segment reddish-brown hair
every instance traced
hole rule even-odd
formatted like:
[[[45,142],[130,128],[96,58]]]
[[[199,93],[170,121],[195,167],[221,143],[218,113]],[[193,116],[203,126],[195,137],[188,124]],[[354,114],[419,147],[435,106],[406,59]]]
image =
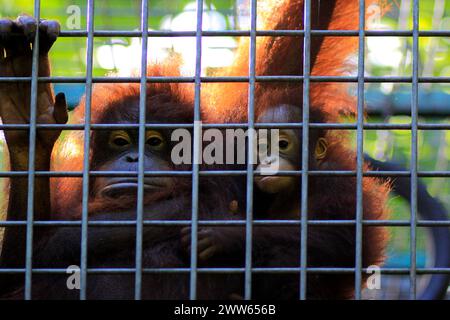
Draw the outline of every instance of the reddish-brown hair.
[[[91,102],[91,123],[118,123],[122,122],[137,123],[137,113],[130,102],[139,99],[140,87],[138,83],[115,83],[113,84],[98,84],[93,87]],[[183,105],[185,108],[175,108],[163,111],[171,115],[174,119],[179,118],[184,114],[192,112],[193,100],[193,92],[191,83],[148,83],[147,88],[147,122],[151,121],[151,115],[157,113],[158,104],[152,103],[156,99],[165,99],[173,105]],[[65,219],[78,217],[82,197],[81,178],[77,177],[56,177],[50,179],[51,189],[52,216],[56,219],[60,218]],[[51,171],[83,171],[83,131],[76,130],[61,134],[52,154]],[[169,63],[149,66],[146,75],[155,77],[168,76],[180,76],[179,68],[180,60],[174,60]],[[84,124],[85,118],[86,99],[84,96],[79,105],[70,116],[69,124]],[[101,200],[97,200],[93,207],[98,207]],[[91,151],[89,156],[91,157],[92,147],[91,143]]]

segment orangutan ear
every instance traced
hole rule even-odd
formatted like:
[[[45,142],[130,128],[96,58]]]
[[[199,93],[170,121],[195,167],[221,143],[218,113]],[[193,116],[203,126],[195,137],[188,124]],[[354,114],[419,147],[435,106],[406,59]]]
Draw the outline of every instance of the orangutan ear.
[[[328,149],[328,143],[326,139],[322,137],[317,140],[315,147],[315,159],[318,161],[320,161],[326,158],[327,153]]]

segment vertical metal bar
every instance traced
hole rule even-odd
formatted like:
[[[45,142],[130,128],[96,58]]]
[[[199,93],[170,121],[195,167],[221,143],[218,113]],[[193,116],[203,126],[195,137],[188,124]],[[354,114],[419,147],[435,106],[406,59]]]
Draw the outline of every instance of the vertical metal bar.
[[[305,301],[307,294],[307,274],[306,270],[307,264],[307,234],[308,198],[308,180],[309,158],[309,120],[310,114],[309,110],[310,94],[310,62],[311,30],[311,0],[305,0],[304,5],[304,38],[303,71],[304,80],[303,85],[303,100],[302,121],[303,125],[302,130],[302,164],[301,187],[301,225],[300,268],[300,299]]]
[[[247,300],[251,299],[252,291],[252,260],[253,226],[253,174],[254,152],[254,141],[253,137],[254,131],[254,115],[255,93],[256,73],[255,75],[256,57],[256,38],[257,16],[257,0],[251,0],[251,13],[250,17],[251,21],[250,34],[249,85],[248,110],[248,130],[249,134],[248,145],[248,155],[246,188],[247,192],[246,197],[246,237],[245,260],[245,289],[244,298]]]
[[[197,298],[197,247],[198,223],[198,205],[199,183],[199,169],[201,146],[201,127],[200,123],[201,119],[200,112],[201,71],[202,38],[203,5],[203,0],[197,0],[197,6],[196,11],[197,15],[196,36],[196,54],[195,77],[195,93],[194,116],[194,141],[193,146],[192,183],[192,197],[191,238],[191,249],[190,284],[190,299],[193,300]]]
[[[355,299],[360,301],[361,297],[362,265],[362,238],[363,200],[363,192],[362,188],[363,180],[363,166],[364,162],[363,153],[364,131],[363,127],[364,123],[364,71],[365,65],[364,61],[365,57],[365,0],[360,0],[359,5],[359,17],[358,38],[359,42],[358,51],[358,63],[357,112],[357,157],[356,180],[356,230],[355,263]]]
[[[412,54],[413,58],[412,63],[412,83],[411,118],[411,207],[410,230],[410,299],[412,300],[416,299],[416,249],[417,241],[416,236],[417,214],[417,189],[418,177],[417,173],[418,169],[418,71],[419,55],[418,51],[419,31],[419,0],[413,0],[413,39]]]
[[[87,277],[87,248],[88,226],[89,174],[90,167],[89,163],[90,145],[91,117],[92,80],[93,60],[93,42],[94,38],[93,34],[94,30],[94,0],[88,0],[87,7],[87,30],[88,34],[87,43],[87,61],[85,93],[85,112],[84,135],[83,158],[82,192],[82,212],[81,235],[81,249],[80,282],[81,286],[80,291],[80,299],[85,301],[86,297]]]
[[[141,0],[141,28],[142,36],[141,59],[141,73],[140,86],[139,109],[139,134],[138,175],[137,213],[136,220],[136,240],[135,263],[135,300],[140,300],[142,291],[142,272],[143,220],[144,181],[145,159],[145,149],[146,131],[145,127],[146,119],[146,112],[147,64],[148,38],[148,0]]]
[[[35,163],[36,141],[37,96],[38,84],[37,80],[39,69],[39,25],[37,27],[33,45],[32,68],[31,84],[30,119],[29,152],[28,170],[27,203],[26,245],[25,276],[25,299],[29,301],[32,297],[32,270],[33,248],[33,235],[34,213],[34,196],[35,174]],[[40,15],[40,0],[35,0],[34,5],[34,16],[38,25],[39,23]]]

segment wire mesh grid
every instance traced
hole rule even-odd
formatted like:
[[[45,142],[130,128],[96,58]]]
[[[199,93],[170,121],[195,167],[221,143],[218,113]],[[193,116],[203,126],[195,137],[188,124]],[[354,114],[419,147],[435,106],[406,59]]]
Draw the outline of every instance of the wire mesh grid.
[[[251,0],[251,31],[202,31],[203,0],[197,0],[197,31],[148,31],[149,2],[145,0],[141,1],[141,31],[116,31],[94,30],[94,0],[87,0],[87,31],[62,31],[59,37],[87,37],[87,68],[85,77],[38,77],[38,49],[33,50],[31,77],[1,77],[0,82],[31,82],[30,125],[0,124],[0,130],[29,130],[29,160],[28,171],[0,172],[0,177],[28,177],[27,210],[27,221],[1,221],[0,227],[26,227],[26,268],[3,268],[0,273],[25,273],[25,299],[32,299],[32,275],[42,273],[66,273],[66,269],[43,269],[33,268],[33,228],[41,226],[81,226],[81,282],[80,299],[86,299],[89,274],[127,273],[135,275],[135,299],[140,299],[142,292],[142,275],[146,273],[172,272],[189,274],[190,284],[190,299],[197,299],[197,277],[199,273],[243,273],[245,278],[244,299],[252,299],[252,275],[260,273],[290,273],[295,272],[300,274],[300,299],[306,299],[308,274],[355,274],[355,299],[361,299],[362,273],[368,270],[362,266],[362,240],[363,226],[402,226],[410,228],[410,268],[381,268],[381,274],[410,274],[410,299],[416,299],[417,286],[416,281],[418,274],[450,274],[450,268],[418,268],[416,264],[417,227],[450,226],[450,221],[420,220],[417,216],[417,182],[419,177],[450,177],[450,171],[418,171],[418,130],[450,130],[450,124],[421,124],[418,119],[418,83],[450,83],[450,77],[421,77],[418,73],[418,43],[420,37],[450,37],[450,31],[419,31],[419,0],[413,0],[413,27],[411,31],[365,31],[365,0],[359,0],[359,30],[311,30],[311,0],[304,0],[304,30],[256,30],[257,0]],[[203,171],[199,169],[200,132],[201,128],[289,128],[302,129],[302,170],[280,171],[279,175],[292,175],[300,177],[302,187],[300,197],[301,215],[299,220],[253,220],[253,153],[248,151],[248,164],[246,170],[233,170]],[[146,83],[169,83],[173,82],[193,83],[195,87],[194,121],[200,121],[200,98],[201,84],[211,82],[245,82],[249,84],[248,105],[248,122],[244,124],[152,124],[146,123]],[[102,176],[116,177],[138,177],[137,221],[89,221],[88,212],[89,178]],[[162,221],[148,221],[143,218],[144,204],[144,177],[151,176],[175,176],[192,177],[192,220]],[[81,177],[83,181],[82,221],[34,221],[34,177]],[[199,177],[233,175],[246,176],[246,219],[237,221],[200,221],[198,217],[199,193]],[[356,216],[354,220],[308,220],[308,179],[312,176],[331,176],[356,177]],[[409,220],[363,220],[362,177],[411,177],[411,211]],[[307,268],[307,227],[315,225],[343,225],[356,226],[355,268]],[[145,133],[147,129],[164,129],[168,128],[194,128],[194,140],[193,147],[194,163],[190,171],[146,171],[144,165]],[[190,225],[192,234],[190,266],[185,268],[144,268],[142,263],[143,241],[143,227],[151,225]],[[252,266],[252,232],[255,225],[297,225],[300,230],[301,240],[300,268],[260,268]],[[245,266],[240,268],[209,268],[197,267],[197,237],[198,227],[208,225],[243,225],[246,229]],[[91,130],[110,130],[117,129],[139,129],[139,163],[137,172],[121,171],[92,171],[89,162],[90,134]],[[87,248],[88,226],[136,226],[135,268],[87,268]],[[38,83],[49,83],[85,83],[86,92],[85,121],[83,125],[36,124],[37,89]],[[355,171],[308,171],[309,133],[310,128],[355,130],[357,139],[357,164]],[[51,129],[74,130],[84,131],[83,168],[82,172],[66,171],[36,171],[34,165],[37,130]],[[140,83],[139,124],[91,124],[92,84],[97,83]],[[411,169],[403,171],[364,171],[363,144],[364,130],[394,129],[411,131]],[[309,123],[310,82],[344,82],[357,83],[357,124],[343,123]],[[142,39],[141,64],[141,75],[137,77],[94,77],[92,73],[94,37],[135,36]],[[302,123],[255,123],[255,86],[256,82],[298,82],[303,84]],[[219,77],[201,76],[201,65],[202,37],[235,36],[250,37],[249,77]],[[191,77],[150,77],[146,76],[148,43],[148,37],[182,37],[187,36],[196,37],[195,75]],[[364,119],[364,85],[371,82],[388,82],[411,83],[411,124],[366,123]],[[256,39],[261,36],[303,36],[304,51],[302,76],[259,76],[255,74],[256,48]],[[364,62],[365,50],[365,38],[369,36],[399,36],[412,37],[412,76],[365,76]],[[315,36],[358,37],[358,72],[356,76],[311,76],[311,38]],[[34,17],[39,20],[41,2],[34,0]],[[39,33],[36,34],[32,47],[39,48]],[[249,139],[248,150],[253,150],[253,140]]]

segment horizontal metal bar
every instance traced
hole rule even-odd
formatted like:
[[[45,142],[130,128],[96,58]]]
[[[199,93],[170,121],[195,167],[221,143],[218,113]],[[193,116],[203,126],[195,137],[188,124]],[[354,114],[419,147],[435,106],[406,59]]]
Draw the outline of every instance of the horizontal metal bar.
[[[142,37],[142,31],[102,30],[96,30],[93,34],[94,37]],[[223,30],[221,31],[203,31],[199,34],[204,37],[222,37],[226,36],[237,37],[250,37],[250,30]],[[382,37],[388,36],[407,37],[412,36],[412,30],[367,30],[363,32],[365,36]],[[196,37],[196,31],[180,31],[148,30],[148,37]],[[359,32],[356,30],[310,30],[312,36],[331,36],[335,37],[340,36],[346,37],[348,36],[357,37]],[[302,30],[256,30],[256,36],[293,36],[295,37],[304,36],[305,32]],[[423,30],[419,32],[419,37],[446,37],[450,36],[450,30]],[[65,30],[60,32],[60,37],[87,37],[87,31],[81,30]]]
[[[412,83],[412,77],[408,76],[365,76],[364,81],[370,83],[378,83],[382,82],[397,83]],[[249,77],[241,76],[225,76],[221,77],[205,76],[200,79],[203,83],[226,83],[230,82],[249,83]],[[276,75],[272,76],[255,76],[256,82],[303,82],[304,76],[291,76]],[[196,78],[192,77],[179,76],[181,77],[147,77],[147,83],[194,83]],[[86,83],[86,77],[74,77],[60,76],[58,77],[38,77],[38,82],[51,83]],[[103,77],[92,77],[92,83],[140,83],[140,77]],[[344,82],[357,83],[357,76],[310,76],[311,82]],[[425,77],[418,77],[418,83],[450,83],[450,77],[436,77],[429,76]],[[0,83],[7,82],[27,82],[31,81],[31,77],[0,77]]]
[[[369,130],[411,130],[411,124],[381,123],[365,123],[362,129]],[[336,130],[356,130],[357,126],[356,123],[309,123],[309,128]],[[257,129],[302,129],[303,123],[255,123],[254,128]],[[35,128],[42,130],[84,130],[84,124],[37,124]],[[113,123],[109,124],[91,124],[91,129],[94,130],[128,129],[139,129],[139,124],[126,124]],[[222,123],[218,124],[210,123],[201,123],[200,126],[205,129],[211,128],[224,129],[248,129],[248,124],[244,123]],[[169,123],[159,124],[149,123],[144,125],[148,129],[175,129],[184,128],[189,129],[195,126],[191,124],[182,123],[178,124]],[[418,129],[423,130],[450,130],[450,123],[418,123]],[[0,130],[29,130],[30,124],[0,124]]]
[[[364,76],[364,82],[373,83],[389,82],[390,83],[412,83],[412,77],[408,76]],[[310,76],[310,80],[313,82],[338,82],[355,83],[359,80],[357,76]],[[275,75],[271,76],[257,76],[256,79],[257,82],[303,82],[304,78],[303,76],[292,76]],[[446,83],[450,82],[450,77],[419,77],[417,81],[424,83]],[[209,78],[211,77],[205,77],[206,82],[226,82],[224,81],[215,81]],[[225,79],[228,77],[224,77]]]
[[[322,176],[326,177],[331,176],[353,177],[356,176],[356,171],[348,170],[312,170],[307,172],[311,176]],[[98,177],[137,177],[137,171],[90,171],[88,175]],[[412,173],[409,171],[365,171],[362,176],[371,177],[409,177]],[[35,171],[35,176],[48,177],[82,177],[82,171]],[[202,176],[242,176],[247,174],[246,170],[216,170],[214,171],[201,171],[198,173]],[[164,177],[171,176],[192,176],[192,171],[188,170],[186,171],[145,171],[144,176]],[[450,171],[418,171],[418,177],[450,177]],[[28,172],[26,171],[0,171],[0,178],[18,177],[27,176]],[[275,176],[300,176],[303,172],[300,170],[280,170],[279,172],[272,174]],[[255,176],[260,176],[261,172],[255,171]]]
[[[103,221],[89,221],[88,224],[91,227],[132,227],[136,226],[136,220],[105,220]],[[32,226],[41,227],[77,227],[81,226],[81,220],[54,220],[52,221],[35,221]],[[406,227],[410,226],[410,220],[362,220],[363,225],[372,226]],[[143,220],[144,226],[185,226],[191,224],[191,220]],[[308,225],[315,226],[350,226],[355,225],[355,220],[308,220]],[[254,220],[254,225],[265,226],[296,226],[301,224],[301,220]],[[240,226],[245,225],[245,220],[199,220],[199,225],[204,226]],[[450,220],[418,220],[417,225],[421,227],[450,227]],[[20,227],[26,225],[26,221],[0,221],[0,227]],[[113,212],[109,213],[113,216]]]
[[[84,124],[37,124],[36,128],[43,130],[75,130],[82,131],[84,127]],[[105,130],[107,131],[112,129],[138,129],[140,124],[127,124],[113,123],[111,124],[91,124],[91,129],[100,131],[101,130]],[[151,123],[145,125],[146,128],[151,129],[168,129],[189,128],[193,128],[193,124],[168,124],[170,123],[152,124]],[[4,124],[0,126],[0,130],[28,130],[30,125],[28,124]]]
[[[306,269],[307,272],[313,274],[351,274],[355,272],[355,268],[345,268],[331,267],[315,268],[311,267]],[[136,268],[88,268],[86,273],[93,274],[131,274],[136,272]],[[251,273],[272,273],[287,274],[300,272],[302,268],[293,267],[289,268],[279,267],[272,267],[268,268],[251,268]],[[245,272],[245,268],[199,268],[197,268],[198,273],[219,274],[237,274]],[[148,274],[156,273],[185,274],[189,274],[191,270],[190,268],[143,268],[141,272]],[[450,268],[417,268],[417,274],[450,274]],[[36,268],[31,271],[36,274],[66,274],[68,270],[61,268]],[[409,274],[409,268],[380,268],[379,270],[381,274],[388,274],[405,275]],[[25,269],[21,268],[9,268],[7,269],[0,269],[0,274],[21,274],[25,272]],[[362,268],[361,271],[366,273],[374,270],[369,270],[366,268]]]

